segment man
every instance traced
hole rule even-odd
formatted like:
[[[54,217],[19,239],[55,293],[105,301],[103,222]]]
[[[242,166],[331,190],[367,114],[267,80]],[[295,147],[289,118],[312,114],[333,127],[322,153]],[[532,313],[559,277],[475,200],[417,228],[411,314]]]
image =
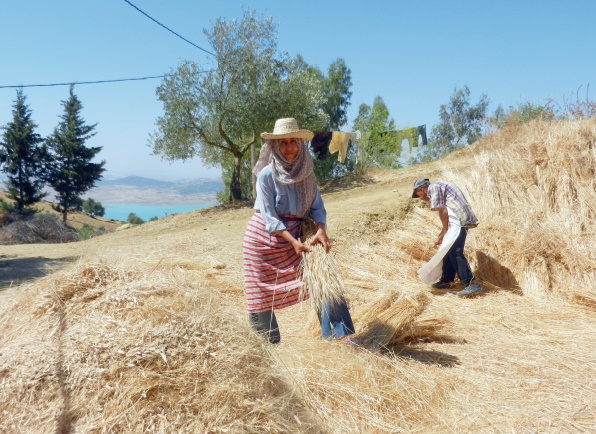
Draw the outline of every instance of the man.
[[[456,185],[438,181],[431,184],[428,178],[419,178],[414,182],[412,198],[418,198],[429,202],[431,211],[438,211],[442,225],[442,229],[434,244],[440,246],[439,250],[428,263],[417,272],[422,280],[438,289],[448,290],[457,275],[461,283],[467,286],[456,294],[459,296],[468,296],[478,292],[482,289],[472,272],[468,262],[464,255],[464,248],[468,229],[476,227],[479,223],[463,193]]]

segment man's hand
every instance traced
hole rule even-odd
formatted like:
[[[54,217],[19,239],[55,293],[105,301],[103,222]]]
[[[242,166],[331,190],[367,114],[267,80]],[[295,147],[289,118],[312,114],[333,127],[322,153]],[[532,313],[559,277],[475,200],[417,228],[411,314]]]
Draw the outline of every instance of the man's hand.
[[[435,246],[440,246],[442,244],[443,240],[444,237],[446,233],[445,231],[441,231],[441,232],[434,243]]]

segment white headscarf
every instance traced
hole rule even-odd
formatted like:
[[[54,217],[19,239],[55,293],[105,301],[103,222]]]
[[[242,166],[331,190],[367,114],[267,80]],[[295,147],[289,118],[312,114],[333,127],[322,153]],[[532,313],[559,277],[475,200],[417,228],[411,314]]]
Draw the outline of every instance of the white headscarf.
[[[275,182],[286,185],[295,184],[298,197],[298,205],[297,216],[302,218],[308,215],[314,199],[314,194],[316,181],[312,159],[307,149],[304,141],[300,139],[296,139],[298,146],[298,151],[296,156],[292,163],[287,162],[279,150],[280,139],[272,139],[267,141],[263,144],[260,153],[259,158],[252,172],[257,176],[264,167],[270,164]]]

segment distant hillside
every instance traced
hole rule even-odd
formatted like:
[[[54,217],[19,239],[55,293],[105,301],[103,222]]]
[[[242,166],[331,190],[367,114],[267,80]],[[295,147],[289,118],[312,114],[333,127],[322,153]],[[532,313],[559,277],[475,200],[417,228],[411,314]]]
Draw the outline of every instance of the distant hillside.
[[[135,176],[131,176],[113,180],[103,180],[97,183],[96,187],[87,192],[83,197],[86,198],[90,197],[102,203],[116,204],[121,203],[151,205],[172,205],[203,204],[215,205],[216,201],[216,194],[224,190],[225,186],[220,179],[202,178],[178,181],[165,181]]]
[[[97,183],[97,187],[122,186],[129,186],[143,188],[151,188],[172,190],[184,195],[203,193],[204,194],[215,194],[223,190],[224,186],[223,182],[219,179],[201,178],[191,180],[175,181],[167,181],[135,176],[128,176],[128,177],[111,180],[103,180]]]

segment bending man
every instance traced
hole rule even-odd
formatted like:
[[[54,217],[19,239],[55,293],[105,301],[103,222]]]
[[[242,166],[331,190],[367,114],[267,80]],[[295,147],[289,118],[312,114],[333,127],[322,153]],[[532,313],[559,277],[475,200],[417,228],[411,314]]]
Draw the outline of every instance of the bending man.
[[[434,244],[440,246],[439,250],[427,264],[417,271],[423,281],[437,289],[448,290],[457,275],[461,283],[467,287],[456,293],[460,296],[468,296],[478,292],[482,289],[472,272],[464,253],[464,248],[468,229],[478,226],[479,222],[461,190],[455,185],[440,181],[431,184],[428,178],[419,178],[414,182],[412,198],[418,198],[429,202],[431,211],[438,211],[443,228]]]

